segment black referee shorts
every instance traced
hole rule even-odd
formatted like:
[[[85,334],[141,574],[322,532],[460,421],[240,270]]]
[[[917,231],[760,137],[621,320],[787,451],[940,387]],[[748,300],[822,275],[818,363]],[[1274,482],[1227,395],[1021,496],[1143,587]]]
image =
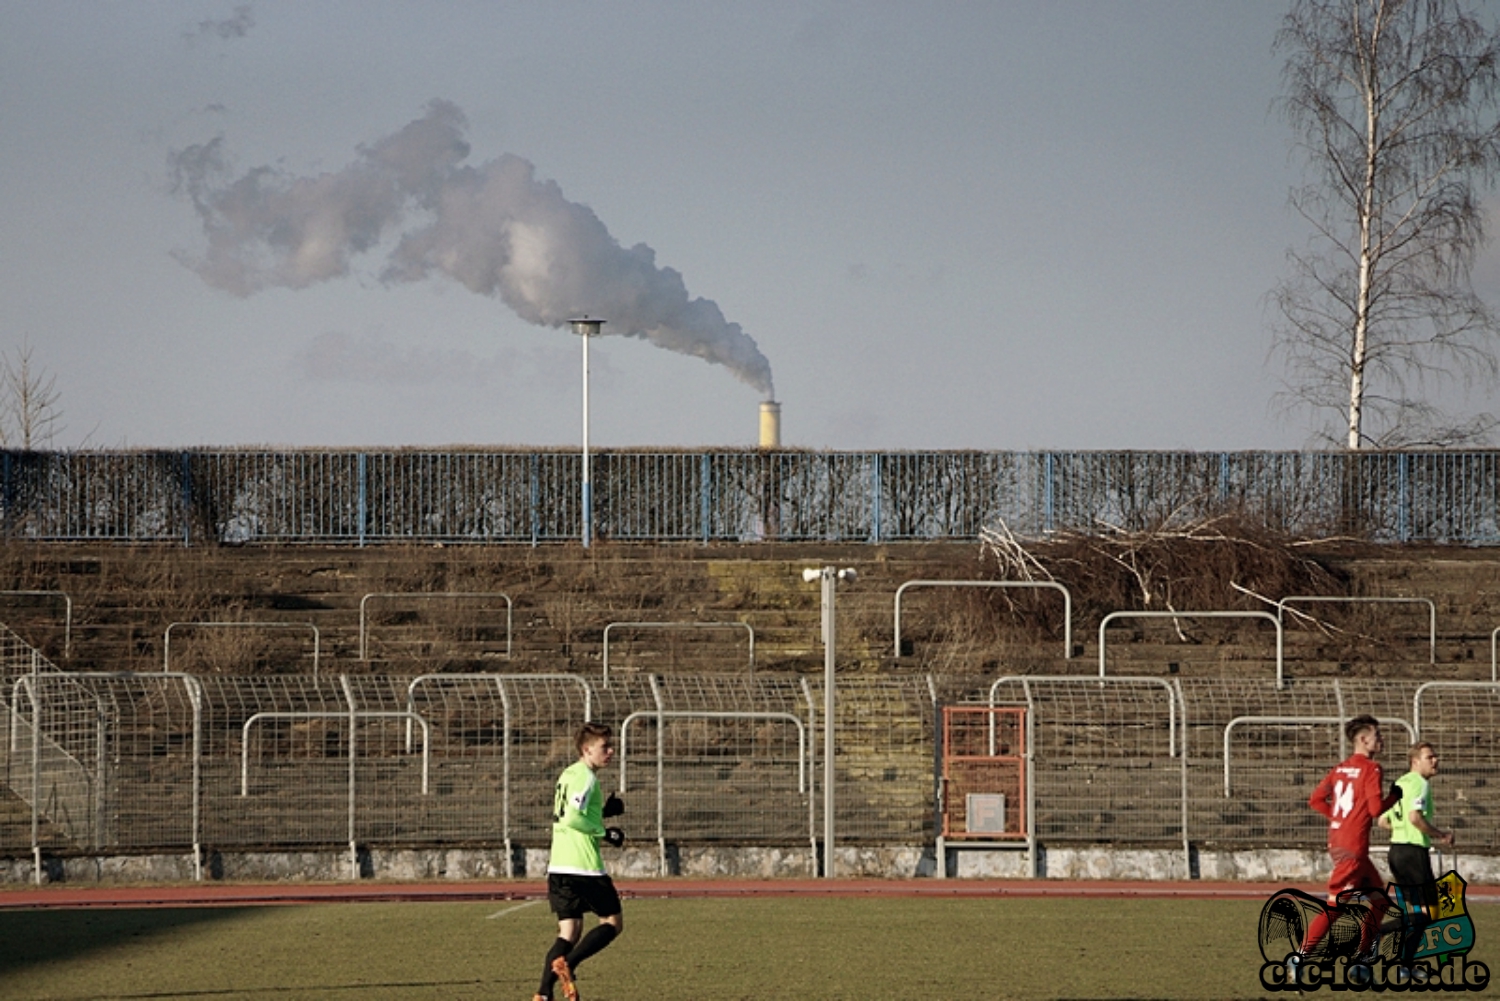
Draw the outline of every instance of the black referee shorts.
[[[1437,902],[1436,882],[1432,871],[1428,848],[1418,845],[1395,843],[1389,847],[1388,862],[1394,883],[1402,889],[1403,895],[1410,903],[1433,907]]]
[[[551,909],[559,919],[579,919],[591,911],[602,918],[620,914],[622,909],[620,898],[609,875],[581,875],[558,873],[549,873],[548,878],[548,898]]]

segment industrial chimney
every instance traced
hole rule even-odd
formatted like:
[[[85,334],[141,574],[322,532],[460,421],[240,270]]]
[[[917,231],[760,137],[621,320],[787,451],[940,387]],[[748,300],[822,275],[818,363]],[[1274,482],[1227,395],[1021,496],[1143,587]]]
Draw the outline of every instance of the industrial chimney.
[[[759,447],[765,449],[781,448],[780,416],[780,404],[775,401],[767,400],[760,403],[759,442]]]

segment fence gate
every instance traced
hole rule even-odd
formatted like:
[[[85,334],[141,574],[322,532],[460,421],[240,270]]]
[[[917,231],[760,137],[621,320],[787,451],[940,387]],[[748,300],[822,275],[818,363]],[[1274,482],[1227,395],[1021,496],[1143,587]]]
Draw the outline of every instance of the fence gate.
[[[936,841],[936,873],[940,878],[946,876],[948,847],[1018,848],[1027,851],[1029,869],[1035,874],[1035,842],[1031,806],[1030,745],[1027,710],[1018,706],[963,706],[943,706],[939,748],[940,774],[937,785],[938,833]]]

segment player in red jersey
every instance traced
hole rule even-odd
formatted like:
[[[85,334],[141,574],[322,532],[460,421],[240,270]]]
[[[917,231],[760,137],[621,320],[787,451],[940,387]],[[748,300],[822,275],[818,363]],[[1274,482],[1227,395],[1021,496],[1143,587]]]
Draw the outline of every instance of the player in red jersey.
[[[1309,805],[1329,819],[1328,849],[1334,866],[1328,882],[1328,907],[1337,907],[1339,895],[1351,891],[1373,891],[1369,913],[1361,926],[1360,956],[1369,952],[1389,902],[1383,894],[1385,883],[1369,858],[1369,835],[1373,821],[1401,800],[1400,788],[1394,785],[1385,793],[1381,766],[1374,760],[1383,748],[1383,738],[1376,718],[1363,714],[1346,722],[1345,735],[1352,745],[1353,753],[1325,776],[1308,799]],[[1326,935],[1334,915],[1331,908],[1316,916],[1309,925],[1300,953],[1306,957]]]

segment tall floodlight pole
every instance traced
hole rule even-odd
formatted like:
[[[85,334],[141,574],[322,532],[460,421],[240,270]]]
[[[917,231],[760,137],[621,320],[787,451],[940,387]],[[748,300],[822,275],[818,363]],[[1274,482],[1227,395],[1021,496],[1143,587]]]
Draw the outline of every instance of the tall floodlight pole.
[[[824,878],[833,879],[835,872],[833,849],[835,838],[834,810],[835,742],[834,735],[836,644],[836,584],[838,580],[853,581],[858,576],[854,568],[837,569],[831,566],[808,568],[802,571],[804,582],[821,581],[821,630],[825,653],[824,678],[824,779],[823,801],[824,821]]]
[[[582,339],[582,469],[581,494],[582,546],[588,549],[591,545],[593,525],[589,441],[589,342],[592,337],[598,336],[605,321],[585,317],[570,320],[574,331]]]

